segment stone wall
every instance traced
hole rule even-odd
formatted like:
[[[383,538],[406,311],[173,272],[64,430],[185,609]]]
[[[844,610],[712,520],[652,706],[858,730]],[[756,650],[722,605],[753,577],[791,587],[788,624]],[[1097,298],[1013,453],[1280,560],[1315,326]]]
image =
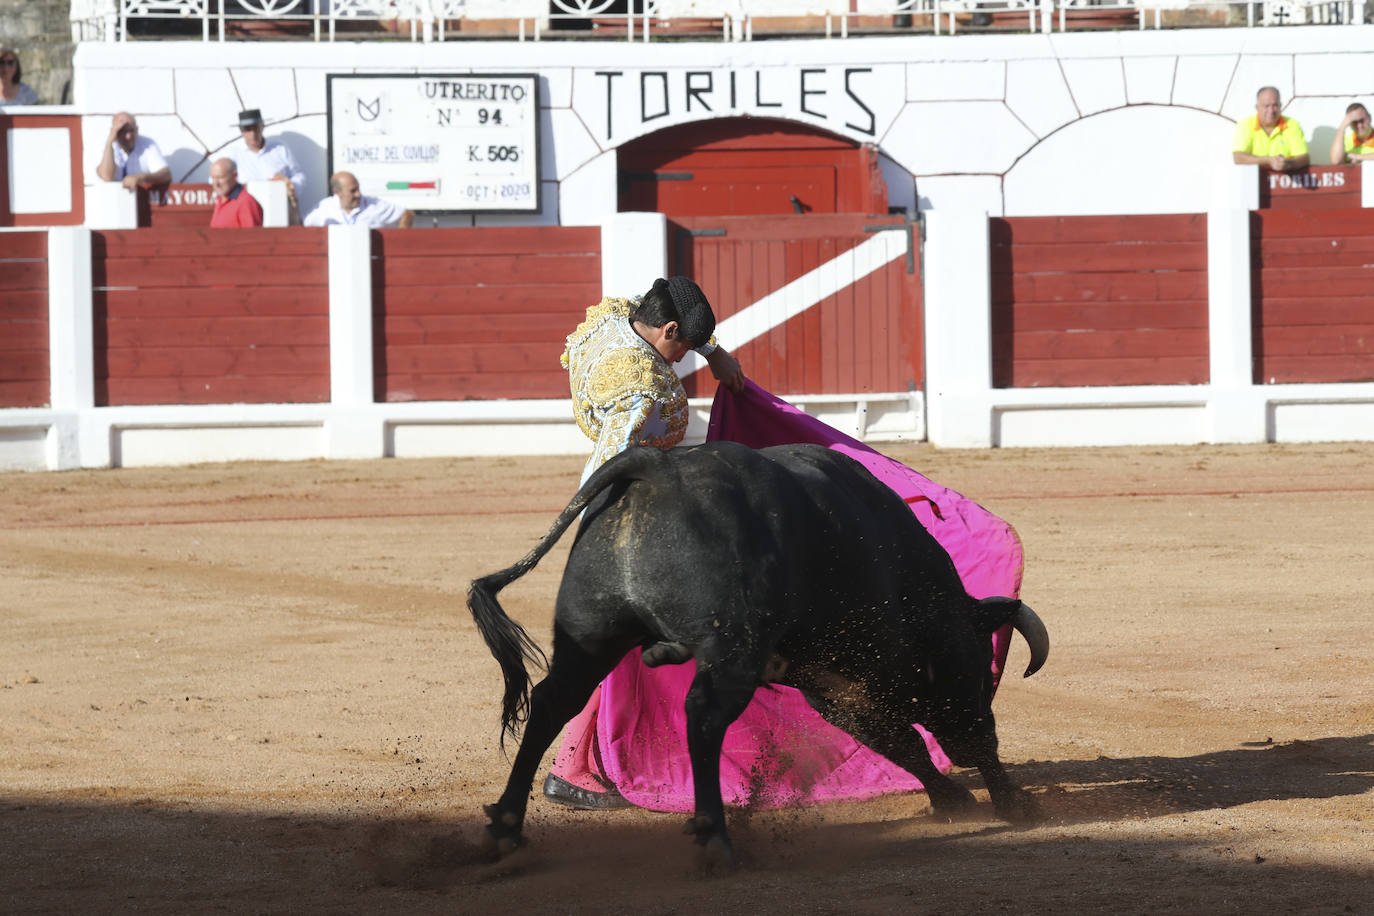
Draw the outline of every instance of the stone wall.
[[[15,49],[19,55],[23,70],[22,80],[34,89],[42,104],[66,104],[72,101],[72,59],[75,46],[71,40],[70,0],[0,0],[0,47]]]

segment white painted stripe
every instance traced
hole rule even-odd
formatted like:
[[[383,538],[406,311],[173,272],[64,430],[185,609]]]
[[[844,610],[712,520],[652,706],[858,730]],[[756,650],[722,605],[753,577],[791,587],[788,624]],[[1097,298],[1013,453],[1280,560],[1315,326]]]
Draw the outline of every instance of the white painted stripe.
[[[895,226],[877,232],[870,238],[761,298],[718,324],[715,336],[732,351],[780,326],[828,297],[866,277],[907,252],[906,226]],[[695,352],[690,352],[678,365],[679,376],[684,378],[706,366],[706,361]]]

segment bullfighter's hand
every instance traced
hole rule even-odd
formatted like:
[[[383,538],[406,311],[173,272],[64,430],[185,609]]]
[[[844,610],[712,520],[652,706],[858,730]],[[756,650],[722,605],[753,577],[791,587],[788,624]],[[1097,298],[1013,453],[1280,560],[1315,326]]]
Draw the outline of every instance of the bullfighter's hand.
[[[745,376],[738,360],[722,347],[717,347],[706,359],[715,378],[735,393],[743,392],[745,385]]]

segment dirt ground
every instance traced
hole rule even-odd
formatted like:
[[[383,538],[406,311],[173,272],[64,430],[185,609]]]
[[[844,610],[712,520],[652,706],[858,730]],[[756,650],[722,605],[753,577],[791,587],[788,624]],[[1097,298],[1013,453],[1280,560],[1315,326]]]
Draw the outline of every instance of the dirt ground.
[[[938,481],[974,497],[1017,527],[1028,553],[1023,596],[1043,616],[1054,642],[1048,666],[1032,679],[1007,678],[995,704],[1010,775],[1039,796],[1048,820],[1025,830],[995,820],[975,773],[961,774],[984,803],[977,818],[952,825],[932,819],[923,795],[730,815],[741,867],[730,875],[702,875],[678,816],[642,811],[574,812],[534,799],[521,852],[496,865],[480,858],[481,805],[498,797],[508,766],[497,747],[500,677],[463,604],[469,579],[513,562],[543,533],[576,484],[579,457],[255,464],[0,475],[0,911],[12,913],[707,913],[1360,913],[1374,912],[1374,671],[1368,647],[1374,580],[1374,444],[1147,449],[888,450]],[[546,641],[568,539],[533,573],[502,594],[508,610]],[[1025,667],[1026,645],[1016,641],[1009,670]]]

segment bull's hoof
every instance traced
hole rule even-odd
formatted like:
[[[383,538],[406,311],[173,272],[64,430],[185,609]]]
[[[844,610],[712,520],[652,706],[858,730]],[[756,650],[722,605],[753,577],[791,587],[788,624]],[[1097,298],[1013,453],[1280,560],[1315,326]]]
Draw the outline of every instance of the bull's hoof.
[[[1036,798],[1026,790],[1017,788],[1003,798],[994,799],[994,807],[999,817],[1011,823],[1025,825],[1035,824],[1044,820],[1044,815]]]
[[[977,801],[973,794],[967,789],[951,781],[945,784],[932,784],[926,786],[927,792],[934,816],[951,822],[965,818],[976,809]]]
[[[524,844],[521,818],[513,812],[502,812],[497,804],[484,806],[484,811],[492,822],[486,827],[483,843],[483,851],[492,858],[504,858]]]
[[[737,864],[733,851],[732,846],[727,837],[717,834],[712,836],[698,846],[698,867],[707,874],[722,874],[735,870]]]
[[[683,833],[694,836],[699,844],[705,844],[708,838],[715,833],[713,819],[705,815],[695,815],[687,820],[684,825]]]

